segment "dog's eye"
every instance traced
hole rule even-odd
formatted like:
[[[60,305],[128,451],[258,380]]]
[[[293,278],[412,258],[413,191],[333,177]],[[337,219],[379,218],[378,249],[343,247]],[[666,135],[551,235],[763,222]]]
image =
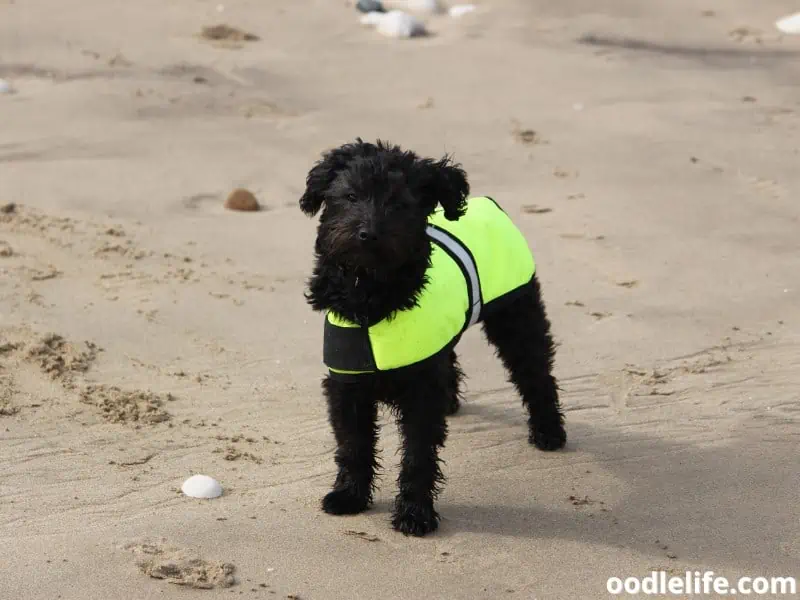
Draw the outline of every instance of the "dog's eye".
[[[355,203],[357,200],[357,196],[353,193],[349,193],[348,195],[347,193],[346,199],[350,202],[351,202]]]

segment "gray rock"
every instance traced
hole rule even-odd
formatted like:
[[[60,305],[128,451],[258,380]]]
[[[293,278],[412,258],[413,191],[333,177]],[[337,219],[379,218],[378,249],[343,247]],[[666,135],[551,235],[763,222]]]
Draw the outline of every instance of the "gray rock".
[[[356,7],[359,11],[364,13],[375,12],[386,12],[380,0],[358,0]]]

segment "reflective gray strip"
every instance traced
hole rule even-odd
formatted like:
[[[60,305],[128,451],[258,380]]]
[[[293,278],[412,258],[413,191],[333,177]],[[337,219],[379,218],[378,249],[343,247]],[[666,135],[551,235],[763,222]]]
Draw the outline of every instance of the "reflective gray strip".
[[[469,279],[468,284],[471,290],[472,304],[470,317],[467,327],[474,325],[480,319],[481,305],[481,293],[477,267],[470,253],[459,239],[436,227],[428,226],[426,232],[429,237],[448,249],[453,256],[460,262]]]

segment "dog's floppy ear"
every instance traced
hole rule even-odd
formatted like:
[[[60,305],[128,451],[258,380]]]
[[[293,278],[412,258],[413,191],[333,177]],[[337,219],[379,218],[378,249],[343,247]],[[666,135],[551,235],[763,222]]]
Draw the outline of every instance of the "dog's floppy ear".
[[[362,138],[357,138],[355,143],[348,143],[325,153],[309,172],[306,179],[306,189],[299,202],[301,210],[309,216],[313,216],[320,210],[325,199],[325,194],[330,185],[334,182],[338,172],[346,168],[350,160],[359,153],[363,144]]]
[[[470,189],[466,174],[459,164],[453,162],[451,156],[444,156],[441,160],[423,159],[418,161],[417,165],[420,187],[424,200],[430,203],[432,212],[438,203],[443,207],[445,216],[448,220],[455,221],[465,214],[466,206],[466,200]]]

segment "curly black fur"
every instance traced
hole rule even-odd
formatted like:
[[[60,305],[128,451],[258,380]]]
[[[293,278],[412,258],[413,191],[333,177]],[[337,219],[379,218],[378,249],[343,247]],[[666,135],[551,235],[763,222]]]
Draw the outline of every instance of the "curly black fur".
[[[316,263],[306,296],[314,310],[331,309],[351,321],[363,324],[372,324],[397,311],[415,307],[419,293],[425,284],[431,249],[425,230],[427,217],[441,204],[448,219],[454,220],[463,214],[469,188],[464,171],[447,156],[438,161],[420,158],[416,154],[382,142],[375,144],[365,143],[360,139],[327,152],[308,174],[306,191],[300,200],[301,210],[312,216],[323,207],[315,246]]]
[[[448,219],[455,220],[464,214],[469,187],[465,172],[447,156],[436,161],[384,142],[366,143],[360,139],[327,152],[309,173],[299,207],[311,217],[322,210],[315,247],[316,261],[305,298],[318,311],[331,310],[365,327],[415,306],[430,264],[431,246],[425,231],[428,216],[441,204]],[[339,470],[332,490],[323,498],[322,509],[329,514],[352,514],[366,510],[372,502],[377,462],[377,404],[384,401],[395,411],[402,438],[402,463],[392,521],[393,527],[404,534],[424,535],[438,528],[439,516],[433,505],[444,481],[438,451],[445,443],[447,432],[446,417],[459,409],[463,376],[454,351],[425,361],[411,373],[403,369],[360,376],[357,381],[325,378],[322,385],[337,446],[335,460]],[[482,328],[503,362],[528,411],[529,441],[542,451],[562,448],[566,441],[556,379],[552,375],[554,347],[538,281],[534,278],[523,295],[486,313]]]

